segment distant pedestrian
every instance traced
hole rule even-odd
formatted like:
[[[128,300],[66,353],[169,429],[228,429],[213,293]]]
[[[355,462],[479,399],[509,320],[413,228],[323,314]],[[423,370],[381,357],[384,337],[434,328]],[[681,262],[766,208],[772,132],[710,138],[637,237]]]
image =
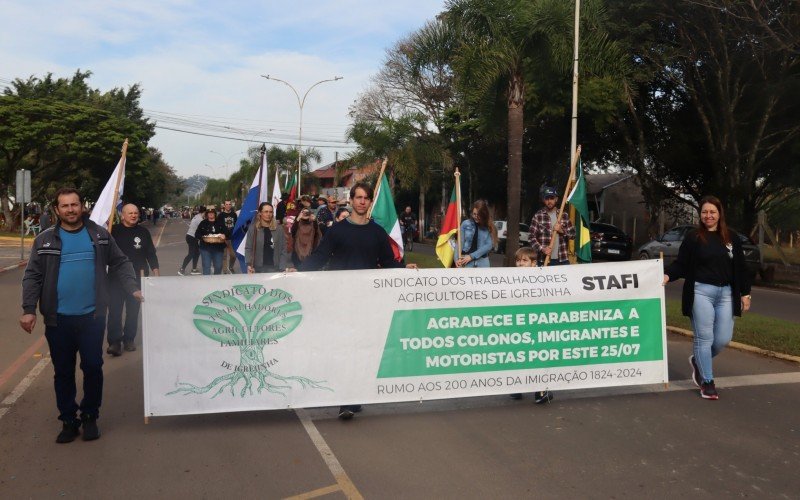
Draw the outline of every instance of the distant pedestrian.
[[[219,216],[220,219],[224,224],[227,229],[228,234],[232,234],[237,222],[237,215],[233,208],[231,200],[226,200],[223,204],[223,209]],[[223,265],[223,273],[227,274],[231,274],[235,273],[235,267],[237,260],[235,249],[232,247],[232,243],[229,238],[226,242],[225,255]]]
[[[40,231],[43,231],[52,226],[52,221],[49,206],[45,206],[43,211],[39,219]]]
[[[199,206],[198,213],[193,216],[189,224],[185,238],[188,249],[188,253],[184,259],[182,264],[178,272],[180,276],[184,275],[186,268],[190,261],[192,262],[192,266],[191,275],[199,275],[200,273],[197,266],[200,255],[199,246],[199,242],[195,236],[198,226],[205,219],[206,206]]]
[[[108,277],[114,277],[125,291],[140,301],[144,299],[137,286],[132,265],[105,228],[96,224],[82,213],[83,200],[75,189],[61,188],[56,192],[53,204],[58,220],[56,225],[38,235],[34,241],[29,261],[23,279],[23,314],[20,318],[20,326],[30,334],[36,325],[36,308],[38,304],[45,326],[45,333],[55,373],[54,382],[59,418],[63,425],[56,441],[60,443],[72,442],[79,434],[82,425],[84,440],[89,441],[101,437],[97,424],[103,391],[102,351],[109,284]],[[83,376],[83,398],[79,406],[76,400],[75,362],[78,352]]]
[[[689,358],[694,384],[700,388],[700,394],[703,399],[715,400],[719,398],[714,381],[712,361],[732,339],[735,316],[740,316],[751,307],[751,285],[745,262],[741,241],[738,234],[728,228],[720,199],[713,196],[706,196],[700,200],[700,224],[685,236],[679,250],[677,259],[666,269],[663,284],[683,278],[682,309],[683,315],[690,318],[694,332],[693,353]]]
[[[159,265],[154,244],[149,231],[139,224],[139,209],[133,204],[127,204],[122,207],[121,222],[112,227],[112,236],[119,247],[132,263],[138,286],[141,290],[141,275],[149,276],[151,269],[154,276],[160,276]],[[127,294],[115,280],[110,288],[107,334],[108,347],[106,352],[114,356],[120,356],[123,350],[131,352],[136,350],[135,339],[137,332],[140,307],[139,301]],[[124,326],[122,318],[123,310],[125,315]]]
[[[279,225],[284,223],[284,219],[286,215],[287,206],[287,202],[290,195],[284,191],[281,195],[281,199],[275,208],[275,216]]]
[[[214,274],[218,275],[222,273],[223,258],[227,240],[230,239],[230,235],[224,223],[218,219],[216,209],[212,208],[206,210],[206,219],[201,222],[198,226],[195,236],[199,242],[202,265],[203,275],[210,275],[212,266],[214,270]]]

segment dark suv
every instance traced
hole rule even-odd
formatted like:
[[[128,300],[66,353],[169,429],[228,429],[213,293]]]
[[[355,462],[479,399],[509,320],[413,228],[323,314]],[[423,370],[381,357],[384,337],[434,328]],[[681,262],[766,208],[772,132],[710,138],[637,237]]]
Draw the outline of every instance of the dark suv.
[[[660,252],[663,252],[664,264],[666,266],[673,262],[677,257],[679,248],[684,238],[688,232],[697,227],[692,225],[682,225],[671,229],[655,239],[643,245],[639,249],[639,255],[640,259],[644,259],[659,258]],[[760,268],[760,251],[757,245],[753,243],[748,236],[737,232],[742,243],[743,251],[746,265],[750,274],[750,281],[753,282]]]

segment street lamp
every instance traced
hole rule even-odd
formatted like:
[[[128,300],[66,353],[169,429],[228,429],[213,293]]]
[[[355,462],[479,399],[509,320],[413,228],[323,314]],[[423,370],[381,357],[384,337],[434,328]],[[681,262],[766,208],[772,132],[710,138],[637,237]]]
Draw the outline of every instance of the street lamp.
[[[214,177],[215,179],[217,175],[216,172],[215,167],[207,163],[206,162],[205,166],[211,169],[212,173]]]
[[[269,75],[260,75],[266,79],[280,82],[288,86],[294,93],[297,99],[300,111],[298,148],[298,172],[297,195],[299,197],[301,193],[301,176],[302,154],[302,132],[303,110],[306,98],[311,90],[322,83],[329,82],[335,82],[344,78],[340,76],[336,76],[331,79],[327,79],[319,81],[309,87],[301,99],[299,94],[294,86],[283,80]]]
[[[230,160],[235,156],[243,154],[241,153],[243,152],[238,152],[231,155],[226,158],[222,153],[212,150],[208,152],[220,155],[223,158],[224,162],[226,179],[228,177],[229,173],[228,167],[229,165]]]

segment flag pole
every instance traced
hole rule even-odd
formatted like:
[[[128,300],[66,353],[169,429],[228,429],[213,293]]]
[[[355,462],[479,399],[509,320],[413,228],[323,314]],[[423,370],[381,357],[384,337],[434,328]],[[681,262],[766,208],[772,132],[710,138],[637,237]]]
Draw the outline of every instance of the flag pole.
[[[126,138],[123,143],[121,151],[121,155],[120,162],[121,168],[118,173],[112,198],[111,211],[107,224],[107,228],[110,234],[112,229],[113,221],[116,210],[116,206],[118,199],[119,188],[121,180],[124,175],[126,155],[128,146],[128,138]]]
[[[258,183],[256,205],[256,212],[250,224],[257,224],[258,220],[255,218],[260,216],[258,208],[260,204],[263,173],[263,167],[265,162],[266,152],[266,147],[263,142],[260,151],[260,161],[258,171]],[[255,225],[254,228],[254,234],[252,256],[253,267],[255,267],[255,257],[257,249],[258,229]],[[245,234],[245,240],[247,237],[246,232]],[[246,268],[244,272],[248,272]],[[247,267],[247,262],[244,263]]]
[[[383,160],[380,172],[376,182],[376,185],[374,191],[373,202],[368,210],[367,216],[367,220],[369,220],[371,216],[373,208],[375,204],[375,200],[377,200],[380,192],[381,182],[384,175],[385,171],[388,161],[388,157],[383,159]]]
[[[454,173],[455,186],[456,190],[457,220],[457,255],[458,257],[457,261],[461,259],[462,246],[461,235],[461,202],[460,173],[456,166]]]
[[[577,162],[581,152],[581,147],[579,144],[573,155],[573,160],[571,163],[569,176],[567,182],[560,206],[556,221],[556,224],[560,224],[565,209],[566,199],[568,194],[575,174]],[[551,237],[551,241],[549,246],[550,250],[550,254],[547,255],[544,262],[544,267],[549,265],[551,255],[554,248],[555,239]]]

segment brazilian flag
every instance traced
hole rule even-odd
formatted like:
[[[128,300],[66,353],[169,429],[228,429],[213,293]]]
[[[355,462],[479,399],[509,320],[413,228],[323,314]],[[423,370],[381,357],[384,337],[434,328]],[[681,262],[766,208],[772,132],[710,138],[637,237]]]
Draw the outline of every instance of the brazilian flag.
[[[585,263],[591,262],[591,241],[589,225],[589,215],[586,183],[582,168],[582,164],[579,158],[577,170],[577,179],[576,183],[568,197],[567,201],[574,207],[577,216],[575,222],[576,230],[575,253],[578,260]]]

